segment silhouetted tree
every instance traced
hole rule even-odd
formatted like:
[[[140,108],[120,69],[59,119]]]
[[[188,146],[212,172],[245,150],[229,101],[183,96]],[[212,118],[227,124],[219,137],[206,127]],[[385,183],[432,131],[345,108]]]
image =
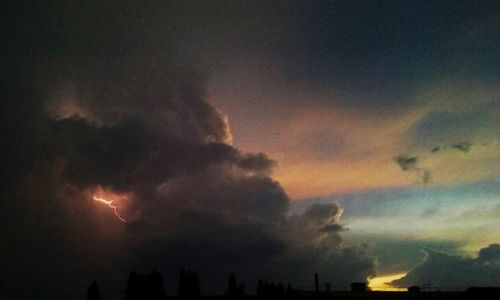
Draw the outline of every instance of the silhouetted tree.
[[[284,287],[282,283],[274,284],[276,283],[269,283],[266,281],[259,280],[257,286],[257,296],[266,296],[264,297],[272,296],[276,296],[276,297],[285,295],[285,291]]]
[[[178,295],[182,297],[185,296],[200,296],[200,284],[198,274],[196,271],[188,271],[184,269],[182,269],[179,276],[178,291]]]
[[[161,274],[154,270],[152,273],[144,275],[138,274],[135,272],[131,272],[128,279],[125,294],[125,300],[136,300],[140,299],[155,300],[162,300],[166,298],[166,293],[163,284],[163,280]]]
[[[242,284],[238,286],[236,276],[235,277],[234,273],[231,273],[228,280],[228,289],[226,295],[229,296],[233,297],[242,296],[244,295],[244,285]]]
[[[161,274],[155,270],[153,270],[153,272],[147,275],[147,286],[149,291],[150,299],[164,299],[166,296],[166,292],[163,283],[163,279]]]
[[[232,296],[236,295],[237,287],[237,281],[235,276],[234,273],[231,273],[228,280],[228,286],[226,295],[231,296]]]
[[[191,296],[200,296],[201,291],[200,290],[200,283],[198,274],[195,270],[193,273],[192,271],[192,283],[193,295]]]
[[[125,300],[131,300],[138,299],[140,298],[140,294],[138,282],[138,275],[133,270],[129,275],[125,292]]]
[[[284,286],[281,282],[277,284],[276,290],[277,294],[282,295],[283,295],[285,291]]]
[[[181,269],[181,271],[179,275],[178,287],[177,291],[179,296],[181,296],[186,294],[187,288],[186,283],[187,285],[186,271],[185,269]]]
[[[245,286],[244,284],[240,284],[238,288],[238,293],[240,296],[244,296],[245,294]]]
[[[100,300],[100,294],[98,286],[96,281],[94,281],[90,286],[88,290],[87,297],[88,300]]]
[[[264,283],[262,279],[259,279],[257,285],[257,296],[263,296],[264,284]]]

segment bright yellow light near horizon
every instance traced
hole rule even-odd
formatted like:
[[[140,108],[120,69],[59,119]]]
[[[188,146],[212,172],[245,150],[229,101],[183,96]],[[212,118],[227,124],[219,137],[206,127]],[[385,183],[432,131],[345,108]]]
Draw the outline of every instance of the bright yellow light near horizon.
[[[377,276],[368,280],[368,286],[371,290],[376,291],[397,291],[404,292],[408,290],[405,288],[393,287],[395,286],[390,285],[390,282],[401,278],[405,276],[407,273],[392,273],[394,274],[390,274],[379,276]]]

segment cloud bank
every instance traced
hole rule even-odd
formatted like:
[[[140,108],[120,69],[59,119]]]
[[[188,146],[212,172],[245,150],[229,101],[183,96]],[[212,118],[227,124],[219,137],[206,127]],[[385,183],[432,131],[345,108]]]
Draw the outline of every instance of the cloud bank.
[[[428,285],[436,287],[446,287],[467,288],[471,286],[498,286],[500,283],[500,244],[492,244],[480,250],[476,258],[466,258],[437,252],[427,249],[424,250],[426,257],[422,264],[413,269],[404,277],[392,282],[393,285],[404,287],[415,285]]]

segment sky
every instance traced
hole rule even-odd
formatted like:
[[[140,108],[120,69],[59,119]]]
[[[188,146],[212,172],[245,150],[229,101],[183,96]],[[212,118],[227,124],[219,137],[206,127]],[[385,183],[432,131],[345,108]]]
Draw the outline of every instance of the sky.
[[[206,293],[221,293],[230,271],[249,286],[259,278],[288,282],[298,286],[310,286],[315,272],[335,287],[379,277],[393,281],[393,286],[424,285],[463,287],[475,285],[500,285],[500,160],[499,60],[500,4],[496,1],[353,1],[132,1],[7,3],[2,11],[1,79],[1,134],[4,141],[0,155],[1,178],[0,236],[7,246],[0,249],[0,273],[13,275],[0,282],[0,296],[11,299],[82,297],[92,281],[97,279],[106,298],[119,299],[129,271],[161,271],[168,291],[174,294],[178,272],[183,267],[199,270]],[[454,276],[437,270],[453,270]]]

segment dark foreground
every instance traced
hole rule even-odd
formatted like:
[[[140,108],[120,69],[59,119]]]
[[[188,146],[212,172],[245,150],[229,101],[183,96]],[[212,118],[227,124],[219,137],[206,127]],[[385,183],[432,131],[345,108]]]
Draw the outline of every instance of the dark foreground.
[[[444,300],[449,299],[500,299],[500,287],[472,287],[464,291],[451,291],[423,290],[418,286],[409,287],[407,292],[395,291],[371,291],[365,282],[352,282],[350,290],[332,290],[327,282],[325,290],[320,289],[319,275],[315,273],[314,290],[293,289],[290,284],[285,286],[281,283],[275,283],[264,280],[258,280],[257,284],[256,295],[247,296],[245,292],[245,285],[238,283],[235,274],[229,274],[227,290],[223,296],[203,296],[200,287],[200,282],[197,272],[182,269],[180,273],[176,295],[171,296],[166,293],[161,274],[155,271],[148,274],[139,274],[131,271],[124,293],[124,300],[155,300],[178,299],[207,299],[222,298],[231,299],[235,298],[262,299],[296,298],[305,299],[313,298],[330,299],[372,299],[376,300],[393,299],[423,300],[428,299]],[[101,300],[99,289],[97,282],[93,282],[88,289],[87,300]]]
[[[298,292],[294,295],[283,295],[278,297],[260,296],[242,296],[238,297],[224,296],[201,296],[197,299],[239,298],[254,299],[277,299],[281,298],[296,299],[336,299],[340,300],[347,299],[367,299],[382,300],[386,299],[431,300],[462,299],[500,299],[500,288],[472,288],[463,292],[437,291],[409,292],[377,291],[368,291],[364,292],[346,291],[318,292],[320,293],[306,291]],[[169,299],[186,299],[186,297],[174,296],[170,296]]]

